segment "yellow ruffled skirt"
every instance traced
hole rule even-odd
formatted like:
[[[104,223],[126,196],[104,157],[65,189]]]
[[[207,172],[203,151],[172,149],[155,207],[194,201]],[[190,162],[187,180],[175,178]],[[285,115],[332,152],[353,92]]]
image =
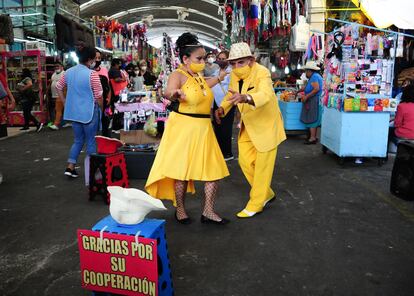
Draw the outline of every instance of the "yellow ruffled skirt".
[[[216,138],[209,118],[196,118],[172,112],[170,115],[155,159],[145,187],[148,194],[156,198],[171,200],[176,205],[175,197],[174,180],[188,181],[187,192],[195,193],[194,181],[213,181],[221,179],[229,175],[229,172]]]

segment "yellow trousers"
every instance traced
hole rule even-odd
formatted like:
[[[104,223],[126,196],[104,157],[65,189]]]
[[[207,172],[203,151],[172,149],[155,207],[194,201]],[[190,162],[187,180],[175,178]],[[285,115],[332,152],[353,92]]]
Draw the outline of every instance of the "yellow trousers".
[[[245,176],[251,187],[249,203],[247,203],[246,210],[253,212],[259,212],[263,210],[264,202],[269,199],[270,199],[276,195],[271,188],[271,184],[275,163],[277,152],[277,148],[267,152],[258,152],[252,142],[243,125],[242,127],[238,142],[239,154],[239,164]]]

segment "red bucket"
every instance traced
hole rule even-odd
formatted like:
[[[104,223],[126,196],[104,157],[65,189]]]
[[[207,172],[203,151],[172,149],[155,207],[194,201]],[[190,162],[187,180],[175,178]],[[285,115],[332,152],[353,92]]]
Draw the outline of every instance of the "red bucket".
[[[114,138],[110,138],[102,136],[95,136],[96,141],[97,145],[97,153],[100,154],[112,154],[117,152],[118,148],[122,147],[123,143],[119,140]]]

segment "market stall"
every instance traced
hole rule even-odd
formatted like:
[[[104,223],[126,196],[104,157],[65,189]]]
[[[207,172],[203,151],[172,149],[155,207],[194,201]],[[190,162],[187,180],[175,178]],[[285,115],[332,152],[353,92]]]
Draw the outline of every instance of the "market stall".
[[[22,70],[26,68],[30,70],[33,78],[34,92],[38,94],[37,99],[34,104],[33,111],[34,116],[41,122],[45,122],[47,118],[48,114],[43,98],[47,83],[46,62],[46,58],[45,51],[37,50],[26,50],[28,51],[10,52],[0,52],[3,74],[7,79],[8,85],[10,90],[18,102],[19,98],[19,94],[17,90],[17,84],[20,83]],[[8,113],[8,121],[9,125],[23,125],[24,123],[23,113],[20,109],[19,103],[17,104],[15,110]]]
[[[394,70],[394,60],[398,45],[398,36],[395,32],[385,31],[365,30],[364,26],[357,24],[347,23],[339,29],[329,34],[327,40],[324,77],[326,83],[323,101],[324,109],[322,120],[321,141],[324,153],[329,149],[340,157],[341,164],[345,157],[372,157],[385,158],[387,154],[388,132],[391,111],[396,111],[397,101],[391,98]]]

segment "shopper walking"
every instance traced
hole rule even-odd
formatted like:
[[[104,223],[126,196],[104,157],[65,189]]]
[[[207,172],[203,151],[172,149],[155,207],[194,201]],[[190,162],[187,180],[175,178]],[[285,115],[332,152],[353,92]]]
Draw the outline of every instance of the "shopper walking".
[[[21,76],[22,80],[17,85],[17,89],[19,93],[20,97],[20,103],[23,111],[24,121],[24,126],[20,130],[29,130],[30,121],[34,123],[36,127],[36,131],[39,132],[43,127],[43,123],[40,123],[32,114],[32,109],[35,102],[38,97],[38,95],[34,92],[33,87],[33,81],[30,69],[24,68]]]
[[[226,116],[221,119],[221,124],[217,124],[216,121],[213,121],[214,129],[216,137],[225,160],[228,161],[234,159],[232,151],[232,143],[233,125],[235,114],[236,107],[233,106],[227,114]],[[214,96],[214,102],[213,111],[215,112],[221,104],[226,94],[227,94],[230,81],[230,75],[231,69],[229,68],[229,64],[227,60],[229,55],[229,51],[222,51],[217,55],[217,59],[216,61],[220,68],[228,73],[222,82],[213,87],[212,89]]]
[[[99,76],[93,69],[95,65],[95,59],[96,53],[95,48],[81,46],[76,49],[76,53],[79,59],[80,64],[67,70],[57,85],[58,93],[61,100],[65,103],[64,120],[72,122],[72,127],[74,134],[74,143],[70,149],[67,167],[64,174],[70,177],[77,178],[78,174],[75,169],[75,165],[77,161],[84,144],[86,144],[85,173],[86,184],[88,185],[89,159],[89,155],[96,152],[96,146],[95,137],[99,128],[100,112],[102,105],[102,88]],[[63,92],[64,87],[67,87],[67,94],[65,99]]]
[[[229,221],[219,216],[214,209],[219,180],[229,175],[227,167],[214,134],[210,117],[210,112],[213,101],[213,94],[210,88],[224,78],[225,72],[221,73],[221,77],[207,81],[200,75],[205,66],[205,50],[196,36],[190,33],[185,33],[176,40],[177,48],[182,64],[179,69],[172,73],[169,78],[165,94],[168,100],[180,104],[170,115],[153,165],[145,187],[150,195],[157,198],[172,200],[176,208],[175,219],[182,224],[192,223],[185,209],[185,192],[195,193],[194,181],[205,181],[204,190],[205,196],[201,222],[223,225]]]
[[[400,104],[398,105],[396,115],[394,121],[394,127],[390,128],[389,137],[395,144],[402,140],[414,140],[414,84],[411,83],[406,85],[403,91]]]
[[[132,74],[131,83],[131,89],[134,91],[142,91],[144,87],[144,78],[145,77],[141,76],[139,66],[134,66],[134,69]]]
[[[204,71],[204,77],[212,77],[216,76],[220,69],[218,64],[216,62],[216,57],[214,53],[213,52],[209,52],[207,55],[206,59],[206,65]]]
[[[8,119],[7,117],[7,113],[15,108],[15,100],[9,88],[8,87],[6,80],[1,72],[0,73],[0,138],[3,137],[7,136],[7,123]],[[0,185],[3,181],[3,175],[1,171],[0,174]]]
[[[317,143],[317,130],[321,123],[322,113],[322,109],[320,103],[320,97],[322,93],[323,79],[321,75],[318,72],[320,69],[314,61],[308,61],[304,67],[305,73],[308,80],[304,90],[304,96],[302,100],[303,103],[301,116],[300,119],[309,130],[309,137],[304,144],[309,145]]]
[[[63,102],[59,97],[58,92],[56,86],[57,84],[64,74],[64,69],[62,63],[56,61],[55,66],[55,70],[51,78],[51,80],[48,89],[51,93],[51,97],[50,104],[54,107],[55,111],[53,124],[48,127],[53,130],[58,130],[61,124],[64,105],[63,107]]]
[[[94,71],[99,75],[103,93],[102,95],[103,99],[103,110],[101,118],[102,130],[102,135],[106,137],[110,137],[111,133],[109,128],[112,115],[111,102],[111,92],[109,82],[108,70],[101,66],[101,52],[98,50],[96,50],[95,63]]]
[[[282,118],[273,86],[269,70],[256,62],[247,43],[236,43],[231,46],[229,61],[232,68],[229,87],[229,92],[215,113],[216,120],[219,125],[224,117],[229,112],[233,106],[237,106],[241,114],[241,127],[238,140],[239,154],[239,164],[245,176],[251,187],[250,198],[244,209],[236,215],[240,218],[249,218],[262,211],[265,205],[275,199],[275,194],[271,188],[271,184],[277,152],[278,145],[286,139]]]
[[[141,75],[144,79],[144,83],[145,85],[153,87],[155,84],[157,80],[157,77],[150,72],[148,68],[148,64],[145,60],[141,60],[139,63],[140,73],[140,77]]]
[[[117,132],[122,128],[123,122],[123,113],[115,111],[115,102],[119,101],[121,91],[127,89],[129,82],[129,78],[127,72],[121,69],[122,59],[113,59],[111,63],[111,67],[108,74],[111,88],[112,89],[111,110],[114,113],[112,123],[112,131]]]
[[[16,102],[14,97],[9,88],[6,80],[0,70],[0,138],[6,136],[7,136],[8,111],[10,111],[14,110],[16,106]]]

